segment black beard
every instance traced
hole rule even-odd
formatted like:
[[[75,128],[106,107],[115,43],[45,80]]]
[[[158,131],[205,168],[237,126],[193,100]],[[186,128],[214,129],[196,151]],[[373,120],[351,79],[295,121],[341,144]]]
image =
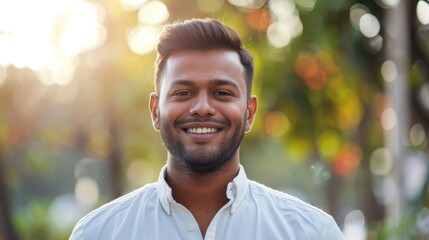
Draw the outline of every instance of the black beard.
[[[233,135],[232,139],[226,139],[214,150],[207,149],[204,147],[198,148],[191,151],[186,149],[183,143],[176,137],[174,137],[168,124],[160,119],[161,127],[161,135],[165,146],[169,152],[172,158],[172,163],[183,171],[199,176],[204,175],[209,175],[221,171],[226,164],[231,161],[234,155],[237,151],[244,136],[245,129],[244,128],[244,122],[238,125]],[[225,127],[222,131],[226,131]]]

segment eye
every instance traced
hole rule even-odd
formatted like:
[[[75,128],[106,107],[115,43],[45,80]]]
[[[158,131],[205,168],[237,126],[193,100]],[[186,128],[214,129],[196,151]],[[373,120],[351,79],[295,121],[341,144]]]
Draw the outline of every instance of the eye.
[[[214,95],[219,96],[231,96],[233,95],[229,92],[224,90],[217,90],[219,91],[215,91],[214,94]]]
[[[186,91],[182,90],[184,91],[178,91],[173,94],[176,96],[190,96],[192,93],[190,91]]]

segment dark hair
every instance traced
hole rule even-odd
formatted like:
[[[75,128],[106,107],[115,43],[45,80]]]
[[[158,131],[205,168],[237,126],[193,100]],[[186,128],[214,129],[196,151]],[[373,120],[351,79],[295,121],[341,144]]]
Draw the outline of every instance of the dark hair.
[[[241,63],[245,69],[245,77],[248,97],[250,97],[253,77],[253,58],[250,52],[243,47],[240,37],[237,32],[219,21],[214,19],[193,19],[175,23],[166,26],[160,35],[156,50],[157,50],[157,58],[155,64],[155,88],[158,93],[159,91],[161,75],[168,57],[176,51],[193,49],[200,50],[207,50],[221,48],[229,49],[235,51],[239,56]]]

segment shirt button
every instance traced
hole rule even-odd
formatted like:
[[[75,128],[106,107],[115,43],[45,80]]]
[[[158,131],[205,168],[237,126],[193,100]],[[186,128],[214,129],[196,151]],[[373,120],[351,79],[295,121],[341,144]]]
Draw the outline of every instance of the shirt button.
[[[189,232],[191,232],[195,230],[194,226],[192,224],[188,224],[187,227],[186,227]]]

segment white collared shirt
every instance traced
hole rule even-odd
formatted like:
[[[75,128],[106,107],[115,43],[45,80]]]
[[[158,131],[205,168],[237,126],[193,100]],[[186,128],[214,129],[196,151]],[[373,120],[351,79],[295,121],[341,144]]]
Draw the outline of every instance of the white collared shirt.
[[[331,216],[321,210],[287,194],[274,190],[248,179],[242,166],[240,166],[239,174],[227,185],[226,194],[229,201],[217,213],[211,222],[203,238],[196,221],[190,211],[173,199],[171,190],[164,178],[166,167],[162,169],[157,183],[152,183],[123,196],[91,212],[77,223],[70,238],[72,240],[174,240],[178,239],[189,240],[267,240],[314,240],[338,240],[343,239],[342,233]]]

